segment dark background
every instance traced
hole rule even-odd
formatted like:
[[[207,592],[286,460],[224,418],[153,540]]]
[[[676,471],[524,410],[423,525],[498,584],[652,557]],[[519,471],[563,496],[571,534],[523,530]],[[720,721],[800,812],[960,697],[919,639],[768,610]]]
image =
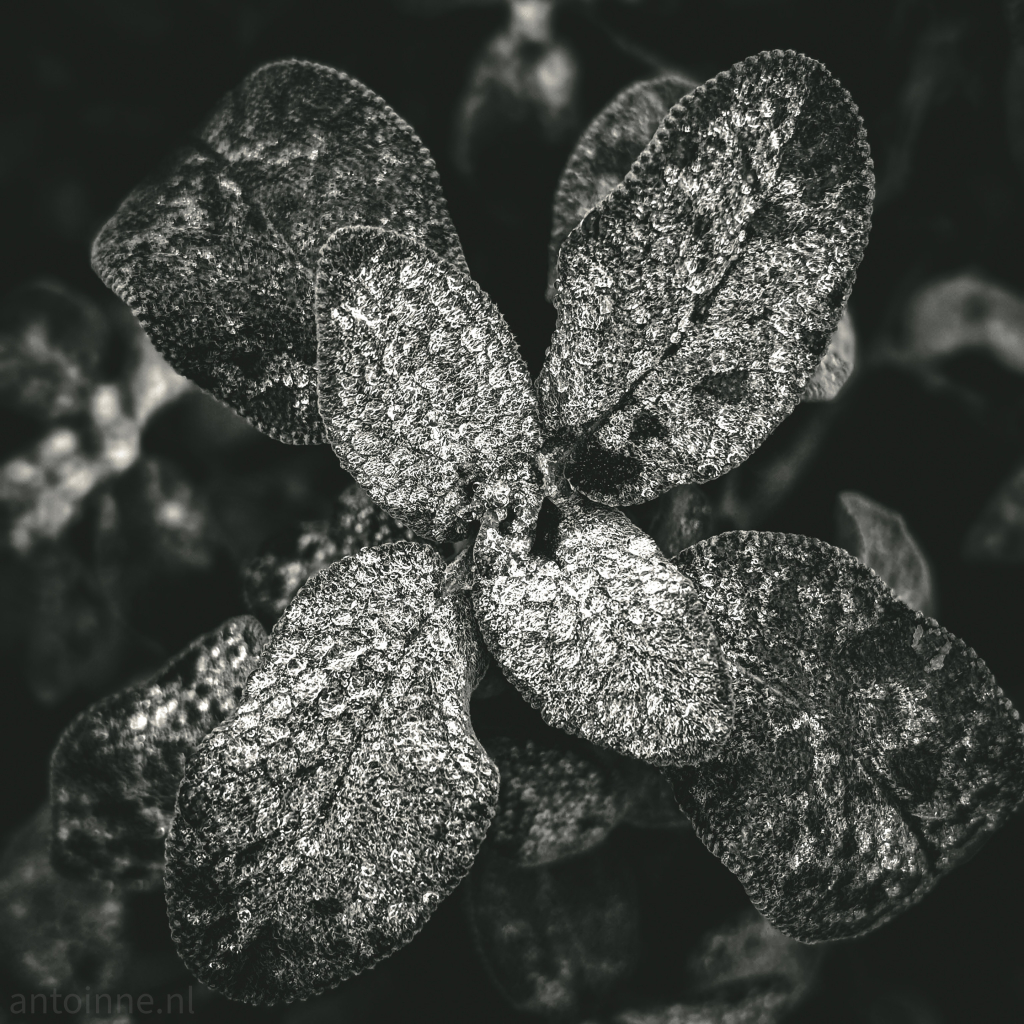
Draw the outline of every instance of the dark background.
[[[835,0],[565,3],[555,19],[560,39],[575,50],[581,72],[581,125],[628,82],[673,65],[702,80],[753,53],[772,48],[798,49],[822,61],[851,92],[864,118],[876,165],[878,196],[871,240],[852,299],[863,365],[829,420],[827,440],[796,488],[760,525],[832,539],[832,506],[839,489],[856,489],[902,512],[936,568],[942,623],[979,651],[1018,706],[1024,705],[1024,660],[1021,650],[1024,575],[1018,567],[967,565],[960,553],[964,534],[997,484],[1024,458],[1024,381],[982,356],[956,357],[943,366],[941,384],[871,360],[899,335],[907,299],[921,284],[947,272],[970,269],[1023,293],[1024,176],[1013,155],[1022,150],[1007,105],[1007,76],[1015,43],[1008,10],[991,0]],[[479,137],[476,177],[463,175],[452,160],[454,115],[476,55],[508,17],[504,6],[366,3],[256,0],[100,0],[79,3],[36,0],[0,35],[0,293],[43,276],[102,300],[106,292],[88,266],[90,240],[127,192],[198,123],[220,95],[266,59],[294,56],[331,64],[366,82],[410,122],[432,153],[473,274],[501,309],[536,372],[555,319],[544,297],[551,195],[572,141],[552,144],[528,123],[501,122]],[[924,902],[881,931],[832,953],[819,994],[798,1015],[798,1020],[939,1022],[1024,1019],[1024,824],[1018,815],[973,862],[957,871]],[[47,756],[60,729],[89,696],[44,711],[21,686],[16,665],[8,664],[0,737],[0,769],[4,783],[0,832],[14,829],[45,797]],[[425,951],[409,998],[462,1020],[499,1014],[476,968],[456,992]],[[463,958],[454,911],[443,908],[430,927]],[[764,459],[814,412],[802,407],[755,459]],[[241,608],[234,590],[209,611],[208,627]],[[174,635],[175,606],[168,602],[166,633]],[[159,423],[147,443],[162,445]]]

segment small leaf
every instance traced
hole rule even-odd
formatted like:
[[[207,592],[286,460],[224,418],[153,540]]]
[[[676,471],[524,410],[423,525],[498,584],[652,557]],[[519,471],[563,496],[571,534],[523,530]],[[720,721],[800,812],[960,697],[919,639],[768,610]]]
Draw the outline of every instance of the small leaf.
[[[356,553],[363,548],[396,541],[415,539],[412,531],[400,525],[373,504],[358,485],[352,485],[339,495],[335,515],[331,520],[302,522],[273,539],[268,549],[245,565],[242,570],[243,591],[247,605],[268,628],[279,619],[306,579],[340,559]]]
[[[964,544],[964,557],[970,561],[1005,563],[1024,563],[1024,465],[1016,469],[996,490],[970,529]]]
[[[316,351],[312,304],[312,275],[251,194],[236,181],[227,162],[209,150],[190,147],[179,152],[152,178],[134,190],[100,232],[93,246],[93,267],[102,280],[130,307],[156,346],[174,368],[229,405],[264,432],[289,443],[320,443],[324,437],[317,412],[314,367]]]
[[[774,51],[750,58],[692,92],[673,108],[625,181],[584,218],[561,246],[556,287],[557,325],[538,384],[548,459],[580,493],[611,505],[646,501],[676,484],[709,481],[744,460],[795,406],[837,326],[866,243],[874,180],[863,127],[850,97],[819,63],[794,53]]]
[[[97,991],[110,991],[122,980],[130,952],[125,902],[112,883],[69,880],[56,873],[50,863],[51,810],[46,805],[15,833],[0,860],[0,967],[4,975],[33,991],[86,992],[88,986]]]
[[[361,225],[382,227],[404,234],[466,271],[459,239],[449,218],[433,160],[415,133],[379,96],[341,71],[306,61],[284,60],[266,64],[255,71],[221,101],[200,132],[200,137],[230,164],[230,175],[254,198],[309,272],[315,272],[321,247],[337,228]]]
[[[897,596],[913,609],[930,616],[935,614],[935,597],[932,573],[926,558],[900,514],[856,492],[846,491],[838,494],[835,512],[837,542],[844,548],[876,572],[884,580]]]
[[[113,880],[141,889],[162,885],[165,837],[172,818],[177,791],[187,763],[206,734],[234,710],[267,636],[257,620],[244,615],[195,640],[149,679],[99,701],[75,718],[62,734],[51,759],[51,798],[54,834],[53,857],[55,866],[66,876]]]
[[[522,494],[534,494],[532,460],[540,445],[535,394],[526,369],[506,324],[484,293],[464,272],[411,240],[390,232],[366,228],[337,231],[323,248],[317,278],[318,375],[321,411],[330,443],[341,462],[377,503],[420,535],[436,541],[456,539],[490,509],[504,517]]]
[[[623,823],[646,829],[689,829],[690,825],[675,799],[671,783],[661,771],[638,760],[612,755],[606,752],[612,763],[619,780],[620,792],[624,807],[621,819]]]
[[[256,1004],[288,1002],[323,992],[376,963],[409,941],[468,870],[485,836],[497,797],[498,775],[469,726],[468,699],[485,657],[475,635],[468,598],[448,576],[441,558],[424,546],[402,543],[367,549],[336,563],[309,579],[276,626],[235,714],[206,737],[186,771],[167,843],[166,891],[172,933],[183,961],[204,984],[233,998]]]
[[[549,300],[553,297],[557,258],[561,245],[586,214],[620,184],[642,151],[646,148],[671,107],[699,84],[676,75],[665,76],[633,83],[618,93],[594,118],[580,136],[561,176],[554,198],[549,256]]]
[[[661,555],[652,539],[633,526],[622,513],[569,499],[559,508],[546,499],[531,554],[518,553],[494,523],[484,522],[473,551],[478,576],[473,598],[478,621],[488,647],[507,676],[550,725],[621,753],[659,765],[688,763],[712,756],[730,731],[732,714],[728,677],[715,635],[691,581]]]
[[[835,398],[850,376],[854,368],[856,357],[856,336],[850,311],[846,309],[833,333],[823,358],[808,381],[803,391],[802,400],[806,402],[828,401]]]
[[[521,743],[501,738],[487,743],[487,750],[497,766],[500,777],[498,808],[487,840],[494,850],[520,866],[532,867],[556,862],[585,852],[601,844],[620,820],[624,810],[624,799],[614,774],[596,755],[559,745],[547,745],[531,740]]]
[[[676,771],[676,795],[701,839],[739,878],[754,903],[777,928],[804,942],[863,935],[920,900],[944,874],[975,852],[1017,805],[1024,790],[1024,737],[1018,715],[978,656],[952,635],[899,600],[873,572],[846,552],[805,536],[735,532],[719,535],[684,551],[678,561],[703,598],[726,658],[735,668],[736,725],[718,760]]]
[[[641,521],[634,518],[630,509],[631,518],[655,540],[661,553],[667,558],[672,559],[683,549],[711,535],[713,514],[712,506],[705,492],[695,485],[678,485],[651,502],[650,513]]]
[[[614,850],[606,846],[565,863],[530,869],[516,867],[499,857],[485,853],[477,859],[466,885],[466,906],[478,952],[495,986],[517,1010],[558,1018],[578,1018],[580,1011],[599,1004],[633,972],[640,953],[639,911],[633,878]]]

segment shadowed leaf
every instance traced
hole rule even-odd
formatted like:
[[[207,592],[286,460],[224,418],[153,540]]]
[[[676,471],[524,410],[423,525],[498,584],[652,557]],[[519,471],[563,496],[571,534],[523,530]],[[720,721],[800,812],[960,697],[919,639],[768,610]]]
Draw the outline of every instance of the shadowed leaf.
[[[203,737],[235,709],[267,635],[255,619],[246,616],[230,620],[192,643],[147,680],[101,700],[79,715],[63,732],[51,759],[51,803],[53,811],[54,863],[62,873],[76,877],[113,879],[141,889],[161,886],[163,878],[164,842],[173,814],[177,790],[187,764]]]
[[[794,53],[775,51],[749,58],[686,96],[673,108],[625,181],[584,218],[561,246],[556,285],[557,325],[538,384],[548,459],[577,491],[611,505],[646,501],[676,484],[710,481],[744,460],[794,407],[838,323],[866,243],[874,184],[862,123],[849,96],[819,63]]]
[[[911,608],[930,616],[935,614],[936,604],[932,575],[927,559],[907,527],[902,515],[856,492],[846,491],[838,494],[835,510],[837,543],[876,572],[901,600],[905,601]]]
[[[533,476],[529,463],[540,444],[535,395],[525,367],[505,322],[478,286],[458,268],[407,238],[372,228],[338,231],[323,248],[317,278],[318,373],[321,411],[330,443],[341,462],[377,503],[420,535],[438,541],[463,536],[469,524],[490,510],[504,517]]]
[[[987,562],[1016,563],[1024,562],[1024,467],[1019,467],[997,489],[971,527],[964,543],[964,557],[972,561]]]
[[[485,836],[497,797],[498,775],[469,726],[469,694],[484,665],[459,574],[425,546],[401,543],[365,549],[310,578],[275,627],[235,714],[207,736],[185,772],[167,844],[166,891],[172,933],[183,961],[205,984],[236,999],[256,1004],[288,1002],[323,992],[376,963],[409,941],[469,868]]]
[[[727,660],[735,667],[736,726],[718,760],[676,771],[676,795],[704,843],[738,876],[754,903],[777,928],[805,942],[863,935],[920,900],[946,872],[975,852],[1016,806],[1024,789],[1024,737],[1017,713],[976,654],[955,637],[899,600],[875,574],[848,553],[819,541],[792,535],[735,532],[720,535],[684,551],[677,559],[702,596]]]
[[[804,388],[802,400],[811,402],[828,401],[835,398],[850,376],[854,368],[856,357],[856,336],[851,315],[847,309],[844,313],[831,337],[825,354]]]
[[[473,596],[477,618],[488,647],[507,676],[549,724],[617,752],[662,765],[686,763],[711,757],[732,727],[729,682],[717,641],[692,583],[659,553],[654,541],[630,523],[622,513],[570,499],[560,509],[546,500],[531,554],[520,554],[494,524],[484,522],[473,551],[478,577]]]

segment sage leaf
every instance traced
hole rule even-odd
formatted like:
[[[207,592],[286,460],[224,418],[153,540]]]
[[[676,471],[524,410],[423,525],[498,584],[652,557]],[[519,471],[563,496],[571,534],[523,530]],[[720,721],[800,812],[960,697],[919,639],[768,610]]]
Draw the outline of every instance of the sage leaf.
[[[439,542],[465,535],[470,523],[495,510],[502,519],[520,495],[534,495],[532,460],[540,445],[535,394],[525,366],[505,322],[481,289],[459,268],[406,237],[371,227],[337,231],[323,248],[317,276],[318,375],[321,411],[329,440],[343,467],[365,488],[373,500],[419,535]]]
[[[709,481],[743,461],[796,405],[840,318],[865,246],[873,191],[873,175],[862,123],[849,96],[819,63],[792,52],[771,51],[751,57],[702,86],[674,106],[624,182],[588,214],[560,247],[555,294],[558,322],[538,383],[547,458],[579,493],[608,504],[632,504],[648,500],[677,484]]]
[[[289,1002],[323,992],[378,962],[409,941],[468,870],[485,836],[497,798],[499,776],[469,726],[469,695],[484,664],[457,566],[447,572],[441,557],[424,546],[405,542],[362,550],[310,578],[275,627],[235,713],[207,736],[185,771],[166,848],[166,893],[172,934],[185,965],[206,985],[235,999],[255,1004]]]
[[[971,561],[1013,564],[1024,562],[1024,466],[1020,466],[998,487],[972,525],[964,542],[964,557]]]
[[[619,92],[594,118],[580,136],[560,178],[553,203],[552,226],[549,250],[549,300],[553,297],[557,257],[561,245],[586,214],[620,184],[636,160],[649,143],[670,109],[680,98],[693,90],[699,84],[677,75],[666,75],[634,83]]]
[[[734,532],[719,535],[684,551],[677,560],[702,597],[726,658],[734,668],[735,729],[717,760],[675,771],[677,797],[701,839],[739,878],[756,907],[778,928],[794,938],[812,942],[860,935],[884,923],[921,899],[945,873],[974,853],[1015,808],[1024,792],[1024,737],[1018,715],[976,653],[933,621],[907,607],[863,562],[823,542],[795,535]]]
[[[824,356],[805,386],[801,399],[806,402],[830,401],[838,394],[852,373],[856,359],[856,335],[852,319],[847,308],[833,332]]]
[[[165,838],[172,819],[177,791],[187,764],[203,737],[234,710],[267,636],[253,617],[241,616],[198,638],[148,679],[98,701],[75,718],[63,732],[52,755],[50,788],[53,819],[53,862],[64,875],[93,879],[111,879],[140,890],[162,886]]]
[[[928,615],[935,615],[936,605],[933,577],[927,558],[910,532],[902,515],[857,492],[845,491],[838,494],[835,511],[836,533],[838,544],[877,572],[898,597],[914,609]]]
[[[520,554],[495,524],[484,522],[473,550],[478,579],[473,594],[478,623],[488,647],[508,678],[551,726],[655,765],[683,764],[711,757],[729,733],[732,717],[729,678],[711,622],[692,583],[659,552],[654,541],[634,526],[622,513],[570,498],[560,508],[545,499],[531,554]]]
[[[474,865],[466,884],[466,907],[477,950],[495,986],[516,1009],[549,1017],[578,1019],[580,1012],[599,1004],[634,971],[640,952],[639,907],[634,882],[628,868],[612,848],[605,846],[567,862],[536,868],[521,868],[485,850]]]

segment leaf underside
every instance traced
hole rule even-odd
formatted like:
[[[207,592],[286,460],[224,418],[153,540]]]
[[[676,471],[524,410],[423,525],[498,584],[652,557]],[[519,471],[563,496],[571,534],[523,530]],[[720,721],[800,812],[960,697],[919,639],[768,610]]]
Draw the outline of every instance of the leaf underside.
[[[564,241],[585,215],[621,183],[637,158],[649,143],[671,107],[698,84],[675,74],[632,83],[617,94],[594,118],[580,136],[560,178],[553,201],[551,238],[549,245],[549,298],[552,297],[559,249]]]
[[[51,803],[53,814],[53,858],[55,866],[68,876],[110,878],[143,890],[163,884],[164,840],[172,818],[177,791],[186,766],[200,741],[238,705],[247,678],[267,637],[261,625],[250,616],[240,616],[194,641],[148,680],[98,701],[75,719],[62,734],[51,759]]]
[[[366,969],[408,942],[471,866],[484,837],[497,799],[498,774],[469,726],[468,701],[484,656],[478,644],[466,595],[447,586],[444,562],[424,545],[402,543],[363,550],[310,578],[278,622],[235,714],[207,737],[185,773],[167,846],[166,892],[172,933],[184,963],[209,987],[250,1004],[270,1004],[308,998]]]
[[[323,248],[317,278],[318,373],[321,411],[330,443],[341,462],[377,503],[420,535],[438,541],[457,538],[491,509],[503,517],[519,492],[534,492],[532,460],[540,445],[535,393],[511,333],[492,303],[466,273],[408,238],[374,228],[337,231]]]
[[[676,484],[711,480],[744,460],[794,407],[839,321],[866,243],[873,192],[872,168],[862,123],[849,96],[819,63],[795,53],[775,51],[749,58],[694,91],[674,106],[624,182],[586,216],[561,246],[556,286],[557,326],[537,385],[549,455],[577,491],[606,504],[631,504],[647,500]]]
[[[541,518],[533,554],[519,557],[496,529],[485,524],[477,538],[474,557],[479,571],[473,601],[484,640],[506,675],[550,725],[621,753],[661,766],[707,759],[721,745],[731,726],[730,681],[713,631],[693,584],[659,552],[654,541],[631,524],[621,512],[571,500]]]
[[[316,400],[313,282],[320,245],[340,226],[381,225],[406,233],[464,268],[464,259],[442,195],[433,162],[414,133],[377,95],[339,71],[291,59],[260,67],[224,98],[201,130],[196,144],[181,151],[152,178],[133,191],[95,239],[92,264],[101,279],[127,303],[170,363],[271,436],[287,443],[321,443],[325,440]]]
[[[738,876],[754,903],[776,927],[795,938],[811,942],[856,936],[877,927],[921,899],[947,871],[972,854],[1015,808],[1024,790],[1024,740],[1018,714],[975,653],[933,621],[911,610],[869,569],[847,553],[822,542],[793,535],[737,532],[719,535],[684,551],[677,560],[702,596],[728,662],[735,667],[736,727],[718,759],[676,771],[676,795],[704,843]]]

